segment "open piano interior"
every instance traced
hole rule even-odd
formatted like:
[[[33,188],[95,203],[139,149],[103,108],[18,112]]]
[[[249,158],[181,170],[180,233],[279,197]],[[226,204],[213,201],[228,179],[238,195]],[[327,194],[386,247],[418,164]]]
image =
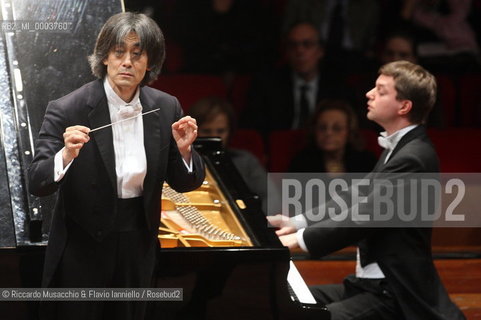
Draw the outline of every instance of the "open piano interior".
[[[185,193],[178,193],[165,183],[163,188],[162,203],[161,224],[158,237],[162,248],[187,247],[253,247],[252,242],[243,228],[232,209],[209,170],[207,170],[205,179],[202,186],[196,190]],[[238,207],[245,208],[242,200],[237,200]]]

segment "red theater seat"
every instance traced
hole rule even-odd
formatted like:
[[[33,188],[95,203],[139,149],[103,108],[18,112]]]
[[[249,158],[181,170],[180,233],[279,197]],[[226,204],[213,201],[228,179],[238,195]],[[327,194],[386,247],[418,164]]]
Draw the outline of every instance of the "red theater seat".
[[[451,127],[455,126],[457,121],[456,110],[456,91],[452,80],[449,76],[445,75],[437,74],[436,79],[438,86],[438,99],[437,103],[435,107],[440,108],[439,112],[441,113],[440,125],[443,127]]]
[[[429,129],[428,133],[435,147],[440,159],[441,172],[481,172],[481,148],[479,148],[481,137],[481,129],[471,128],[453,128],[449,129]]]
[[[280,131],[274,131],[269,136],[269,172],[286,172],[293,157],[296,154],[304,148],[306,144],[306,131],[302,130],[284,130]]]
[[[361,129],[360,132],[362,137],[364,141],[364,145],[365,149],[372,152],[379,158],[383,150],[379,145],[378,142],[378,138],[379,134],[375,131],[370,129]]]
[[[235,111],[239,116],[246,106],[247,98],[248,91],[251,84],[252,76],[250,75],[238,75],[233,81],[229,96],[232,103]]]
[[[184,65],[183,56],[183,50],[181,46],[173,42],[166,42],[166,56],[163,68],[167,74],[174,73],[181,71]]]
[[[161,75],[158,80],[151,84],[151,86],[175,96],[178,98],[185,113],[187,113],[190,107],[201,98],[210,97],[214,96],[224,98],[227,96],[227,89],[221,77],[211,75],[189,74],[176,74],[174,75]]]
[[[266,160],[264,143],[260,134],[256,130],[244,129],[238,129],[234,134],[231,139],[230,144],[231,147],[239,149],[243,149],[249,151],[256,156],[261,164],[265,166]]]

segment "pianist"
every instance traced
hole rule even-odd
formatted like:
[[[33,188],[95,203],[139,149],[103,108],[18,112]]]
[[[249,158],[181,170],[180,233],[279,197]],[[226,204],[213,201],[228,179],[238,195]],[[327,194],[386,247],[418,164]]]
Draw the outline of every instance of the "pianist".
[[[271,224],[280,228],[277,232],[283,244],[292,249],[300,247],[314,256],[323,256],[346,246],[358,244],[356,274],[347,277],[342,284],[319,286],[311,288],[314,298],[321,304],[326,305],[331,313],[332,320],[353,319],[459,320],[464,318],[463,314],[450,300],[440,280],[432,260],[431,251],[431,228],[407,227],[389,228],[365,228],[342,228],[340,223],[328,219],[315,223],[310,223],[305,219],[288,219],[281,216],[268,217]],[[427,135],[423,125],[434,103],[436,94],[436,85],[434,77],[420,66],[404,61],[397,61],[382,66],[374,88],[367,93],[367,117],[382,126],[385,130],[380,140],[386,148],[371,175],[385,174],[401,176],[407,173],[438,172],[439,167],[437,155]],[[346,211],[353,212],[354,206]],[[334,203],[326,203],[327,208]]]
[[[150,287],[159,244],[157,239],[159,223],[161,189],[164,181],[180,193],[196,189],[204,180],[204,169],[201,157],[190,147],[197,134],[197,125],[192,117],[184,117],[177,98],[144,85],[158,77],[165,55],[164,39],[160,29],[153,20],[144,15],[127,12],[113,15],[101,29],[93,54],[89,58],[93,74],[99,78],[64,97],[49,103],[35,148],[35,156],[29,170],[29,188],[31,193],[41,197],[59,191],[46,254],[43,281],[43,287],[92,288],[106,288]],[[73,301],[44,305],[42,317],[49,319],[144,319],[145,302],[137,301],[107,302],[83,302]],[[142,115],[159,107],[158,111]]]

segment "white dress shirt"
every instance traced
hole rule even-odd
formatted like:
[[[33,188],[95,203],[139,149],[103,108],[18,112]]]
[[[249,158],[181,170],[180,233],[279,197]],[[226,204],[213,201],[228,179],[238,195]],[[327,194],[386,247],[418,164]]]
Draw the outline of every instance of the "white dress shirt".
[[[147,165],[144,144],[143,117],[139,116],[132,119],[118,123],[112,126],[113,140],[117,181],[118,198],[125,199],[137,197],[143,195],[143,183],[146,173]],[[139,99],[140,89],[138,88],[132,100],[128,103],[125,102],[114,92],[106,78],[104,81],[104,87],[106,94],[110,113],[111,123],[140,114],[143,110]]]
[[[385,159],[384,163],[386,163],[390,157],[393,151],[403,136],[419,125],[411,125],[409,126],[397,131],[388,137],[386,132],[382,132],[379,141],[381,146],[389,150],[388,154]],[[356,259],[356,278],[362,278],[379,279],[386,278],[379,266],[376,262],[371,263],[363,267],[361,266],[359,248],[357,248]],[[308,253],[308,250],[303,238],[304,231],[308,224],[303,214],[290,218],[291,223],[296,226],[298,230],[296,234],[297,240],[301,249]]]

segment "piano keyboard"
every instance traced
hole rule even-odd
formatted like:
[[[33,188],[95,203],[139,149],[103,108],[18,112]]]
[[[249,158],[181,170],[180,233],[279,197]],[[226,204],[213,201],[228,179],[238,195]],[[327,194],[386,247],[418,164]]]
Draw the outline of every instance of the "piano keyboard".
[[[297,301],[304,304],[316,304],[316,301],[313,296],[303,279],[295,265],[291,259],[290,266],[287,278],[288,286],[289,292],[290,290],[291,297],[293,301]]]

